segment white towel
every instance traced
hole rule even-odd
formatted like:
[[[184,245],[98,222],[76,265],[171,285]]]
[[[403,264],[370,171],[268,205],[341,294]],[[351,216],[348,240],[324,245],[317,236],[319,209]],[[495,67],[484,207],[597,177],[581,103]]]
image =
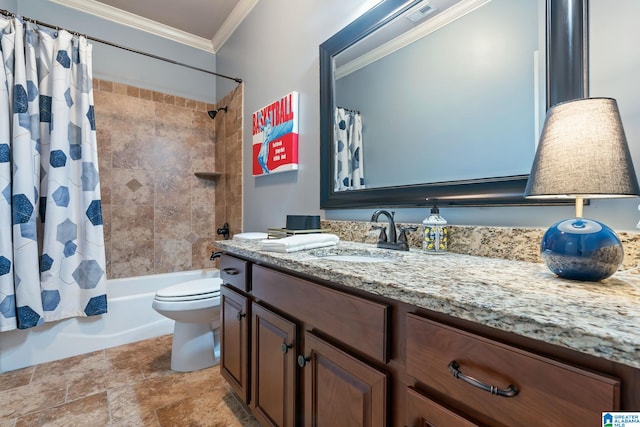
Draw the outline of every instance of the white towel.
[[[263,250],[277,252],[291,252],[322,247],[335,245],[339,242],[339,238],[336,234],[320,233],[315,233],[313,234],[301,234],[279,239],[268,239],[260,241],[260,248]]]
[[[260,232],[244,232],[246,233],[241,233],[233,235],[233,240],[240,241],[249,241],[262,240],[267,238],[268,237],[268,233]]]

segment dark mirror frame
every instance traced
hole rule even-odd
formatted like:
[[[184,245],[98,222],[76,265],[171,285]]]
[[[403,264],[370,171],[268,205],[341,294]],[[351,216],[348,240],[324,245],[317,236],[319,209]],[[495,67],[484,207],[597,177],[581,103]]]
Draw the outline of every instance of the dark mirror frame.
[[[426,199],[437,199],[440,206],[492,206],[546,204],[571,204],[574,202],[526,199],[522,196],[529,175],[523,175],[375,188],[370,189],[335,192],[333,188],[333,123],[334,95],[332,58],[336,55],[389,22],[416,4],[419,0],[384,0],[319,46],[320,79],[320,208],[325,209],[336,209],[386,207],[413,207],[431,205]],[[587,72],[587,0],[546,0],[546,62],[547,108],[560,102],[587,96],[588,77]]]

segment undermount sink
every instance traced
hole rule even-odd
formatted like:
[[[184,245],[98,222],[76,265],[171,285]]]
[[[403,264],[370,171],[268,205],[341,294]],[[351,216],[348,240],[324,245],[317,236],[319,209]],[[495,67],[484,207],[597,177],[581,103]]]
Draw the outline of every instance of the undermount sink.
[[[377,249],[370,250],[366,249],[341,248],[334,247],[332,248],[323,248],[310,251],[310,255],[323,260],[336,261],[354,263],[374,263],[393,262],[397,260],[398,255],[392,251],[381,250]]]
[[[394,261],[390,258],[386,258],[374,256],[364,255],[329,255],[318,257],[326,260],[340,261],[347,262],[373,263],[385,262],[389,262]]]

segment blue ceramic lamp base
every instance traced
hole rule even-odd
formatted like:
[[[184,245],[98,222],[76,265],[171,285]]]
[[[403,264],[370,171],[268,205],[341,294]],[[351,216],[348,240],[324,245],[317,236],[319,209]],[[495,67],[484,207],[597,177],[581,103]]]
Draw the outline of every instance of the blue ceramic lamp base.
[[[561,221],[550,227],[543,236],[541,247],[541,257],[550,270],[560,277],[573,280],[594,281],[600,281],[614,274],[622,263],[624,253],[622,245],[616,233],[606,225],[597,221],[583,218],[574,218]]]

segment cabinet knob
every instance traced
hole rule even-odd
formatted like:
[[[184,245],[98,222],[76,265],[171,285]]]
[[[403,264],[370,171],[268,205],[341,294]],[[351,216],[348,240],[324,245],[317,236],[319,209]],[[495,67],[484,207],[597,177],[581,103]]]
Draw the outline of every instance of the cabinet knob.
[[[311,359],[308,357],[303,356],[305,355],[299,355],[297,359],[297,364],[298,362],[299,367],[304,368],[307,362],[309,362]]]
[[[238,312],[236,318],[237,316],[237,320],[241,320],[242,318],[246,317],[246,314],[241,312]]]
[[[291,344],[283,343],[281,346],[282,353],[284,354],[288,353],[289,349],[292,348],[293,348],[293,344]]]

